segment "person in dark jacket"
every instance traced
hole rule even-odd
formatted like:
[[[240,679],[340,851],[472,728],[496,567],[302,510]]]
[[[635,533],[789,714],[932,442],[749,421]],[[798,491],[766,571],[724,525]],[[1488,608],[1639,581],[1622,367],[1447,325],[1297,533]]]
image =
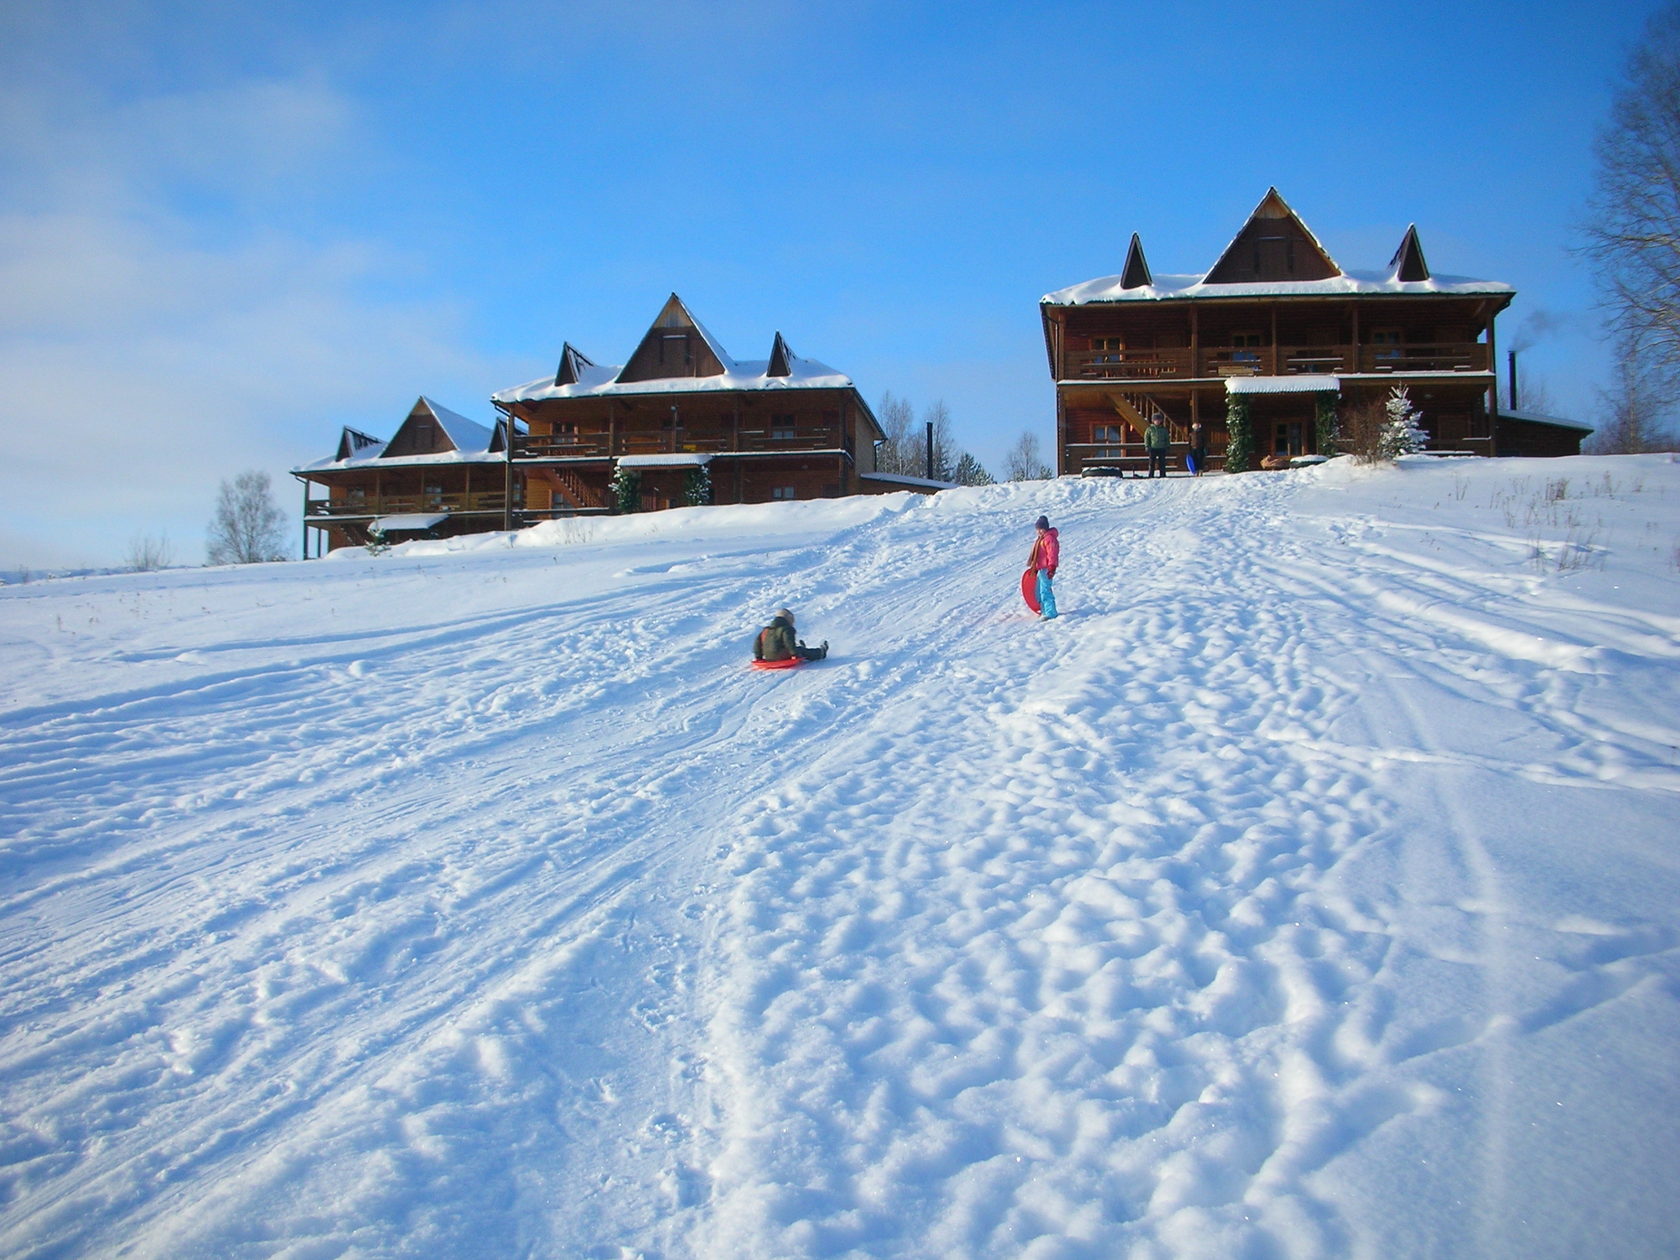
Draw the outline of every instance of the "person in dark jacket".
[[[754,659],[769,661],[783,661],[797,657],[804,660],[820,660],[826,657],[829,646],[825,639],[819,647],[808,647],[796,638],[795,619],[791,611],[784,607],[777,610],[771,621],[756,636],[754,646]]]
[[[1201,476],[1206,471],[1208,455],[1206,434],[1200,422],[1196,420],[1191,427],[1190,449],[1187,458],[1187,462],[1194,476]]]
[[[1158,473],[1164,479],[1167,475],[1167,460],[1170,447],[1170,433],[1163,416],[1157,412],[1145,431],[1145,448],[1148,459],[1148,478],[1153,479]]]

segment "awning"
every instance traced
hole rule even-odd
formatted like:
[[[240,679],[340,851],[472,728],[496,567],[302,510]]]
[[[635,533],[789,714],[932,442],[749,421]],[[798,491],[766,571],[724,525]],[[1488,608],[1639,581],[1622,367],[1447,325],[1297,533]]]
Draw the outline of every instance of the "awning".
[[[447,519],[448,513],[420,514],[394,515],[377,518],[371,522],[369,528],[388,534],[394,532],[418,532],[426,530]]]
[[[663,454],[645,454],[620,456],[617,460],[618,466],[628,468],[653,468],[702,466],[710,462],[713,456],[709,453],[665,453]]]
[[[1228,394],[1321,393],[1325,392],[1340,393],[1340,378],[1332,375],[1304,374],[1293,374],[1282,376],[1247,376],[1226,378],[1226,386]]]

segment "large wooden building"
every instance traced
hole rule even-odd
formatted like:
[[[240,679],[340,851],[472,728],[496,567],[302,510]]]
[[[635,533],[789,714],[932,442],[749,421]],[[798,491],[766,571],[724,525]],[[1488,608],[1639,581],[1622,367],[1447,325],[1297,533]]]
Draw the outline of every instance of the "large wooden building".
[[[612,511],[626,479],[640,511],[683,505],[698,486],[717,504],[824,498],[906,487],[873,477],[875,443],[886,435],[852,381],[829,366],[794,355],[778,332],[764,361],[735,361],[674,293],[623,366],[598,366],[567,343],[554,375],[496,393],[492,399],[512,433],[509,473],[523,482],[522,522]]]
[[[1249,427],[1255,463],[1320,453],[1322,435],[1344,409],[1386,398],[1392,387],[1404,384],[1433,448],[1492,455],[1571,453],[1590,429],[1529,415],[1501,417],[1497,408],[1495,318],[1516,296],[1505,283],[1432,274],[1415,228],[1409,228],[1387,267],[1375,272],[1344,272],[1280,195],[1272,188],[1206,274],[1154,276],[1135,234],[1121,273],[1052,292],[1041,299],[1043,330],[1056,393],[1058,471],[1063,474],[1144,468],[1143,433],[1152,416],[1165,419],[1178,468],[1195,435],[1204,439],[1213,468],[1224,463],[1231,415]]]
[[[421,537],[445,537],[504,528],[510,506],[516,506],[521,486],[516,479],[509,498],[505,423],[488,428],[421,396],[388,442],[345,426],[334,456],[291,470],[304,486],[304,556],[350,545],[365,545],[377,533],[393,543]]]

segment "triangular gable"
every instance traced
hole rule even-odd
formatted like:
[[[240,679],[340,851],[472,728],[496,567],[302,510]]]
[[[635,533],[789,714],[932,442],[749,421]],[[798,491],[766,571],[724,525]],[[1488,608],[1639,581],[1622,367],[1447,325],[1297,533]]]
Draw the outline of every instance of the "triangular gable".
[[[791,361],[794,357],[788,347],[781,333],[777,331],[765,375],[769,377],[787,377],[792,374]]]
[[[725,374],[731,360],[691,314],[678,296],[673,293],[634,353],[615,379],[620,383],[679,378],[707,377]]]
[[[561,387],[578,383],[583,368],[594,366],[593,362],[569,344],[565,342],[555,378],[555,386]]]
[[[1153,278],[1143,252],[1139,235],[1134,233],[1131,239],[1121,279],[1121,287],[1128,290],[1153,285]]]
[[[1266,194],[1237,235],[1202,281],[1211,284],[1325,280],[1344,273],[1273,187]]]
[[[476,453],[488,450],[493,435],[490,430],[421,396],[380,457],[388,458],[447,453],[453,451]]]
[[[1422,251],[1415,225],[1411,225],[1395,255],[1390,261],[1391,276],[1395,279],[1405,282],[1423,282],[1432,279]]]
[[[338,461],[344,461],[362,452],[368,447],[382,445],[381,440],[373,437],[346,425],[342,430],[341,439],[334,458]]]

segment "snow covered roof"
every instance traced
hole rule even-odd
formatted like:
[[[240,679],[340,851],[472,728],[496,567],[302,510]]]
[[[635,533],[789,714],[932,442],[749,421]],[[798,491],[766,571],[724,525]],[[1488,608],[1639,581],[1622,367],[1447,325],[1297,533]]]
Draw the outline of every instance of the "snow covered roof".
[[[471,420],[421,395],[391,440],[381,442],[346,426],[334,456],[291,469],[294,475],[361,468],[446,464],[503,462],[505,458],[495,429]],[[418,418],[430,417],[449,449],[425,451],[405,449],[412,444],[401,441]]]
[[[1294,374],[1283,376],[1259,376],[1231,377],[1226,379],[1227,394],[1263,394],[1340,392],[1341,379],[1332,375],[1304,374]]]
[[[876,472],[861,473],[859,479],[911,486],[924,489],[943,490],[956,488],[958,483],[894,473]]]
[[[712,455],[708,453],[666,453],[661,454],[627,455],[618,457],[617,461],[618,466],[628,468],[648,468],[704,466],[711,461]]]
[[[420,400],[436,419],[440,427],[459,452],[489,451],[494,439],[494,432],[491,428],[468,419],[460,414],[438,404],[425,396],[421,396]]]
[[[424,531],[449,518],[449,513],[391,515],[378,518],[370,523],[370,529],[377,529],[385,533],[396,532],[413,532]]]
[[[1334,261],[1312,232],[1273,188],[1263,199],[1208,273],[1154,276],[1143,259],[1141,243],[1134,233],[1123,272],[1095,279],[1044,294],[1040,303],[1045,306],[1078,306],[1098,303],[1206,299],[1396,295],[1515,295],[1515,288],[1504,283],[1463,277],[1430,274],[1413,224],[1384,271],[1346,271]],[[1323,273],[1317,278],[1295,280],[1228,278],[1243,273],[1236,256],[1239,243],[1259,236],[1279,240],[1291,235],[1306,253],[1301,262]]]
[[[1435,276],[1423,281],[1402,281],[1392,271],[1376,272],[1354,271],[1321,280],[1232,283],[1207,283],[1204,275],[1157,276],[1151,284],[1125,289],[1122,275],[1103,277],[1048,293],[1041,298],[1041,305],[1073,306],[1097,303],[1245,297],[1310,297],[1379,294],[1414,295],[1439,294],[1462,294],[1515,295],[1515,288],[1505,283],[1452,276]]]
[[[1537,412],[1517,409],[1501,408],[1498,413],[1500,418],[1563,427],[1589,433],[1596,431],[1594,426],[1563,418]]]
[[[664,329],[692,329],[722,370],[704,375],[647,376],[627,373],[627,365],[596,365],[574,351],[563,357],[562,370],[554,375],[502,390],[492,395],[492,402],[503,404],[567,398],[791,389],[852,389],[852,379],[823,363],[793,355],[778,332],[769,358],[744,362],[733,359],[714,335],[699,322],[675,293],[671,295],[632,359],[634,364],[651,338]],[[639,379],[620,379],[633,374]]]

